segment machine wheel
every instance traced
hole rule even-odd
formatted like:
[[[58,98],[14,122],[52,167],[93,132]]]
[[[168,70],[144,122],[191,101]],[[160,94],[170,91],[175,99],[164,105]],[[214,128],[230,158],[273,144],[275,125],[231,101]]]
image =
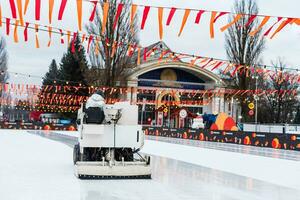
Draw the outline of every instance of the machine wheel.
[[[76,144],[73,149],[73,164],[75,165],[77,161],[81,160],[80,159],[80,149],[79,144]]]

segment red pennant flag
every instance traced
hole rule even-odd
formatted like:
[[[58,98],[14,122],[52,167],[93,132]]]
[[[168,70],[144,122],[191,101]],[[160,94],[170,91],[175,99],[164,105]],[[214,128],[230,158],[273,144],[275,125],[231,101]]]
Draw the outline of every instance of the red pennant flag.
[[[270,39],[273,39],[275,35],[279,32],[287,25],[291,22],[292,22],[296,19],[292,18],[289,18],[287,19],[281,23],[274,33],[272,35]]]
[[[218,68],[225,63],[222,61],[219,62],[213,67],[211,71],[212,71]]]
[[[90,34],[88,42],[87,53],[89,53],[90,49],[90,45],[93,39],[93,36],[91,35]]]
[[[256,19],[257,15],[251,15],[248,21],[245,26],[246,27],[248,27],[251,23],[252,25],[252,22]]]
[[[35,0],[35,20],[39,21],[40,19],[40,12],[41,4],[41,0]]]
[[[172,19],[177,9],[173,7],[174,8],[170,8],[172,9],[170,10],[166,25],[169,26]]]
[[[113,26],[113,30],[115,30],[116,27],[119,19],[119,15],[120,16],[124,6],[124,4],[119,4],[117,8],[117,12],[115,18]]]
[[[150,8],[150,6],[145,6],[143,13],[142,21],[141,26],[141,30],[143,30],[145,25],[146,20],[148,16]]]
[[[9,0],[10,5],[12,14],[12,16],[15,20],[17,17],[16,8],[15,1],[13,0]]]
[[[59,40],[61,40],[61,44],[64,44],[64,40],[63,35],[64,35],[62,29],[59,29],[61,35],[61,39]]]
[[[230,12],[220,12],[218,16],[215,18],[214,23],[218,20],[216,19],[218,19],[222,16],[228,14]]]
[[[77,32],[74,32],[73,36],[72,45],[71,52],[74,53],[75,53],[75,43],[77,36]]]
[[[10,18],[6,18],[6,35],[9,35],[10,31]]]
[[[29,24],[27,21],[25,26],[24,33],[24,39],[26,43],[28,40],[28,28]]]
[[[89,20],[90,21],[92,22],[94,20],[97,6],[98,1],[91,1],[94,5],[94,7],[90,17]]]
[[[148,47],[144,48],[143,55],[143,60],[146,61],[147,61],[147,54],[148,48],[146,48]]]
[[[268,36],[268,35],[276,24],[278,24],[283,18],[282,17],[278,17],[278,18],[277,22],[272,25],[265,33],[264,36]]]
[[[61,3],[59,11],[58,20],[62,20],[63,14],[66,6],[67,0],[62,0]]]
[[[200,10],[197,14],[195,21],[196,24],[199,24],[201,19],[202,14],[206,12],[204,10]]]

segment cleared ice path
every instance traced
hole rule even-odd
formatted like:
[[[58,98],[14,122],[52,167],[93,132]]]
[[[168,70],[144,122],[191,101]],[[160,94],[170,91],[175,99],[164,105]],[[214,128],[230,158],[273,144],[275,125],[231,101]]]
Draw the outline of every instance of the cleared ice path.
[[[145,200],[160,199],[202,199],[206,200],[233,199],[270,199],[274,200],[281,199],[300,199],[300,190],[295,188],[299,182],[299,172],[294,171],[294,167],[299,167],[299,161],[284,160],[218,150],[173,144],[155,141],[146,141],[144,152],[164,157],[153,156],[153,180],[79,180],[73,175],[72,154],[72,148],[62,143],[33,135],[23,131],[0,130],[0,199],[9,200],[36,200],[61,199],[65,200],[72,199],[91,200],[106,199],[110,200],[125,199],[141,199]],[[245,172],[238,169],[243,167],[252,159],[258,159],[266,162],[260,163],[263,170],[263,166],[270,162],[273,169],[278,171],[279,175],[282,179],[282,184],[274,184],[277,180],[272,179],[265,181],[265,177],[260,175],[259,180],[251,173],[248,177],[237,175]],[[230,171],[225,166],[237,165],[231,170],[238,170],[235,174],[223,171]],[[257,170],[258,166],[254,164],[246,167]],[[237,162],[229,164],[232,160],[225,161],[231,157]],[[72,140],[67,136],[60,140],[69,140],[70,144]],[[287,179],[282,176],[283,172],[289,174]],[[221,164],[220,169],[216,167]],[[211,165],[212,167],[202,167]]]

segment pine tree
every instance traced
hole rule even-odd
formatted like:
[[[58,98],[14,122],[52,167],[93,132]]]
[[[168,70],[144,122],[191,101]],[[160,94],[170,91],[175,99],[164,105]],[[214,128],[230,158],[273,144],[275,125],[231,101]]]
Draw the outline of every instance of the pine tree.
[[[46,85],[53,85],[56,79],[58,79],[58,77],[59,73],[57,64],[55,60],[56,59],[53,59],[49,67],[49,71],[48,71],[43,79],[43,83],[44,87]]]
[[[68,119],[75,120],[77,115],[76,110],[70,108],[80,107],[81,102],[69,101],[73,99],[61,99],[61,95],[72,95],[72,97],[77,96],[83,96],[85,97],[89,95],[88,85],[87,85],[84,74],[88,69],[88,64],[86,59],[85,50],[80,41],[79,37],[76,37],[75,41],[70,44],[66,53],[62,57],[59,70],[57,67],[55,60],[53,60],[49,68],[49,72],[46,73],[43,83],[43,90],[41,91],[39,101],[40,105],[39,110],[46,112],[55,112],[60,113],[62,118],[66,118]],[[45,89],[47,85],[53,86],[52,89],[47,88],[47,90]]]

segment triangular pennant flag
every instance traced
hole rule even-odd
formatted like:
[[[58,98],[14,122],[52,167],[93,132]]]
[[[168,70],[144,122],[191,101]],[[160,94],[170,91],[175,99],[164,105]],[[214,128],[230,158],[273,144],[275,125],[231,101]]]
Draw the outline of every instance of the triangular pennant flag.
[[[251,23],[252,25],[252,23],[257,17],[257,15],[251,15],[248,20],[249,21],[245,24],[245,28],[246,27],[250,26]]]
[[[20,23],[23,27],[24,24],[23,15],[22,4],[22,0],[17,0],[17,4],[19,17]]]
[[[175,13],[177,9],[173,7],[173,9],[172,7],[169,13],[166,25],[169,26],[171,21],[172,20]]]
[[[10,33],[10,18],[6,18],[6,35],[9,35]]]
[[[212,71],[218,68],[224,64],[224,62],[222,61],[218,62],[211,70]]]
[[[249,33],[250,36],[253,36],[260,31],[265,24],[269,21],[270,17],[271,16],[265,16],[260,25],[254,30]]]
[[[230,12],[220,12],[218,16],[217,15],[214,21],[214,23],[221,17],[229,13]]]
[[[35,20],[39,21],[40,19],[40,14],[41,4],[41,0],[35,0]]]
[[[64,36],[63,38],[64,34],[62,30],[63,29],[59,29],[61,37],[60,40],[62,45],[63,43],[64,45]]]
[[[29,24],[27,21],[25,26],[24,33],[24,41],[27,42],[28,40],[28,28]]]
[[[163,26],[162,22],[163,16],[163,9],[164,8],[160,7],[158,9],[158,16],[159,30],[159,35],[161,41],[163,37]]]
[[[114,20],[113,29],[114,31],[118,23],[119,18],[122,12],[124,5],[125,4],[118,4],[116,15]]]
[[[105,33],[107,21],[109,8],[109,2],[105,2],[103,5],[103,13],[102,28],[102,34],[103,34]]]
[[[46,46],[50,47],[52,39],[52,27],[50,26],[48,26],[48,30],[49,38],[48,45]]]
[[[216,11],[212,11],[211,13],[210,26],[210,37],[213,38],[214,38],[214,26],[215,20],[217,13]]]
[[[131,9],[130,21],[131,31],[133,35],[134,33],[134,21],[136,14],[137,9],[137,5],[136,4],[132,4]]]
[[[82,2],[83,4],[82,0],[76,0],[77,10],[78,23],[79,31],[82,31]]]
[[[276,21],[264,34],[264,36],[268,36],[268,35],[276,24],[278,24],[283,18],[282,17],[278,17],[277,23]]]
[[[117,47],[117,42],[114,42],[112,48],[111,54],[111,58],[113,58],[115,54]]]
[[[150,8],[150,6],[145,6],[144,8],[142,20],[141,26],[141,30],[143,30],[145,25],[146,20],[148,16]]]
[[[64,12],[66,6],[67,0],[61,0],[61,3],[58,16],[58,20],[62,20],[62,19]]]
[[[25,0],[24,11],[24,15],[26,15],[29,3],[29,0]]]
[[[243,14],[238,14],[234,17],[233,21],[222,27],[221,30],[223,32],[236,23],[241,19],[242,16],[243,18]]]
[[[178,38],[181,34],[185,25],[191,11],[190,9],[186,9],[184,14],[181,26],[178,36]]]
[[[142,48],[138,47],[138,51],[137,60],[137,65],[140,65],[141,63],[140,57],[141,55],[141,49]]]
[[[0,27],[2,27],[2,8],[0,4]]]
[[[75,48],[75,42],[77,38],[77,32],[74,32],[72,42],[71,51],[74,55],[76,49]]]
[[[199,11],[196,16],[195,21],[196,24],[199,24],[202,16],[204,12],[205,14],[205,11],[203,10],[199,10]]]
[[[291,22],[292,22],[296,19],[292,18],[289,18],[287,19],[281,23],[277,29],[276,30],[271,37],[271,39],[273,39],[275,35],[279,32],[287,25]]]
[[[92,12],[90,16],[89,21],[92,22],[94,20],[95,16],[95,15],[97,8],[98,1],[91,1],[94,5]]]
[[[52,24],[52,16],[54,4],[54,0],[49,0],[49,14],[48,12],[49,23]]]
[[[15,20],[17,17],[16,8],[15,1],[13,0],[9,0],[11,10],[12,16]]]
[[[69,46],[70,44],[71,31],[67,31],[67,42]]]
[[[40,48],[38,36],[38,30],[39,32],[38,24],[35,24],[35,46],[36,48]]]
[[[14,42],[17,43],[19,42],[18,37],[18,29],[17,31],[19,24],[19,20],[16,20],[15,22],[14,35]]]

